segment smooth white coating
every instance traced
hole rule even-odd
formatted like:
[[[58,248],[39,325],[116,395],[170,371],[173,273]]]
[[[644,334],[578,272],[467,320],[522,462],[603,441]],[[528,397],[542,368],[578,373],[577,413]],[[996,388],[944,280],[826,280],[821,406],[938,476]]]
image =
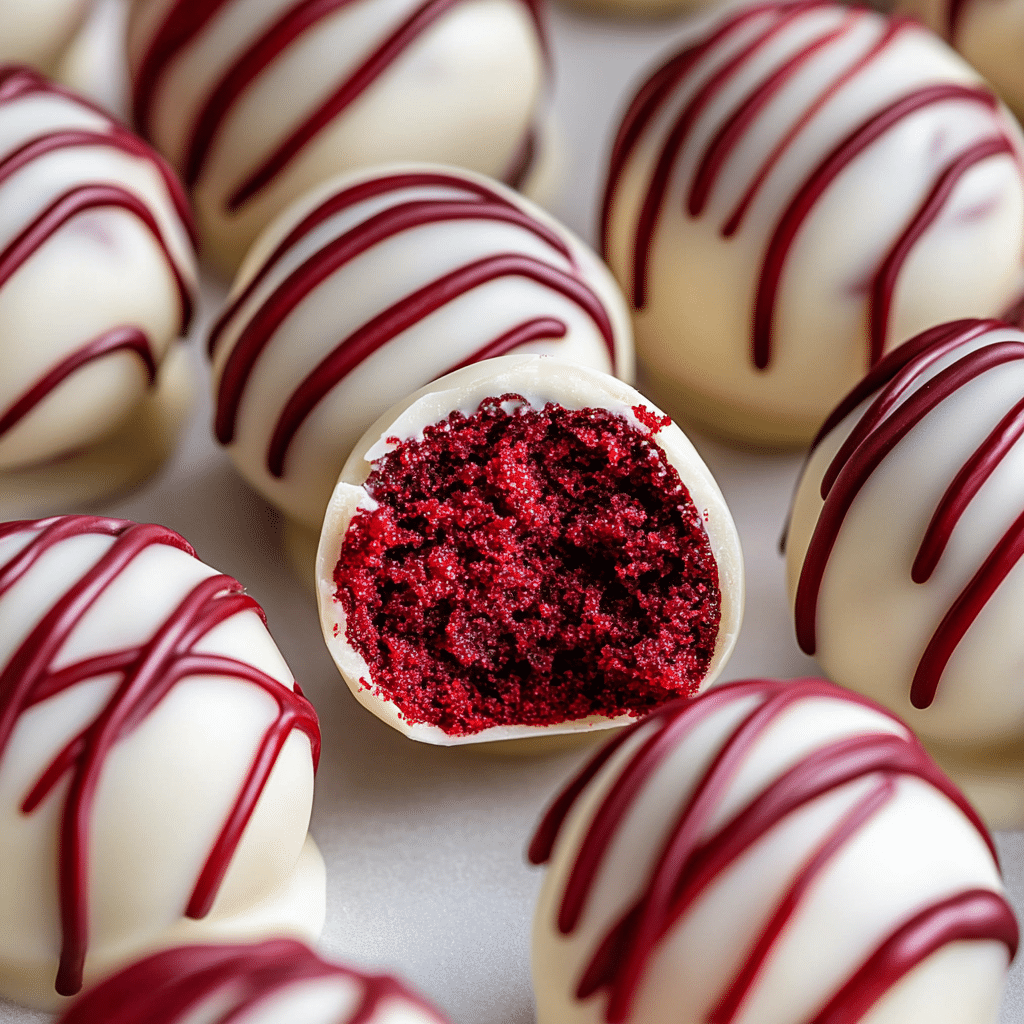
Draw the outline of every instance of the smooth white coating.
[[[1003,892],[998,868],[981,835],[943,793],[913,776],[895,776],[893,795],[824,866],[802,897],[732,1021],[736,1024],[807,1024],[889,933],[930,903],[973,888]],[[583,791],[558,835],[534,916],[532,958],[538,1024],[606,1024],[604,992],[579,1001],[574,990],[599,942],[644,892],[651,871],[680,814],[722,748],[763,699],[749,696],[732,700],[676,737],[667,758],[643,783],[601,859],[579,923],[568,936],[558,931],[557,918],[566,882],[597,809],[652,727],[641,728],[609,761]],[[695,1024],[706,1021],[742,967],[754,943],[788,892],[796,877],[843,818],[881,779],[877,772],[832,788],[786,816],[722,871],[666,933],[646,963],[626,1022],[649,1024]],[[875,733],[911,737],[899,723],[877,711],[849,700],[837,689],[835,697],[805,696],[776,718],[741,757],[736,772],[719,796],[698,841],[709,841],[739,811],[769,789],[778,777],[835,740]],[[891,989],[857,1024],[987,1024],[996,1022],[1007,966],[1007,949],[996,941],[957,942],[941,948]]]
[[[124,132],[110,117],[67,94],[44,86],[0,102],[0,260],[13,256],[20,236],[59,201],[75,199],[96,185],[122,188],[143,205],[157,224],[159,240],[136,213],[114,205],[100,205],[79,212],[48,237],[0,286],[0,351],[4,361],[0,380],[0,414],[9,409],[51,371],[96,338],[124,325],[144,332],[158,367],[182,328],[183,308],[173,268],[181,275],[187,291],[195,291],[196,273],[191,243],[153,156],[126,153],[103,140]],[[149,395],[145,365],[135,353],[121,351],[84,363],[0,437],[0,473],[25,469],[96,444],[124,424]],[[86,145],[61,144],[5,174],[5,160],[14,169],[19,149],[52,135],[74,131],[99,132],[101,139]]]
[[[817,604],[816,659],[834,681],[876,699],[907,720],[921,737],[955,748],[965,760],[998,750],[1024,769],[1024,695],[1020,687],[1022,647],[1019,611],[1024,598],[1024,565],[1012,568],[958,644],[942,673],[933,703],[922,710],[910,705],[911,682],[921,656],[944,616],[1024,509],[1024,446],[1018,441],[1002,459],[964,511],[932,576],[922,584],[911,581],[911,566],[940,499],[975,450],[1024,394],[1024,366],[1015,361],[992,368],[945,399],[882,460],[849,508],[827,564]],[[792,605],[805,555],[822,508],[821,479],[833,457],[867,407],[866,401],[832,430],[810,456],[795,495],[786,543],[788,587]],[[1024,342],[1021,332],[1008,328],[992,330],[961,346],[917,375],[908,394],[918,393],[928,380],[968,352],[1005,341]]]
[[[186,941],[233,940],[285,933],[315,941],[325,916],[325,876],[322,858],[307,833],[313,793],[313,766],[309,739],[297,730],[290,733],[237,847],[209,915],[196,921],[182,916],[200,872],[241,791],[259,743],[278,713],[276,700],[259,687],[233,677],[206,674],[185,676],[137,727],[113,746],[100,774],[88,830],[88,950],[85,965],[85,984],[151,949]],[[45,1009],[58,1005],[54,982],[61,945],[57,866],[60,825],[67,787],[59,785],[35,811],[23,814],[20,804],[64,745],[92,722],[122,678],[115,671],[75,685],[31,707],[18,720],[0,764],[0,990],[5,996]],[[60,647],[52,663],[56,669],[85,658],[145,644],[192,589],[217,571],[177,548],[157,543],[146,548],[103,590]],[[113,538],[90,533],[54,543],[0,598],[0,673],[28,634],[113,545]],[[260,669],[291,690],[294,679],[258,615],[246,609],[215,626],[195,645],[195,651],[233,658]],[[31,523],[0,541],[0,564],[5,564],[36,535]]]
[[[964,58],[987,80],[1020,119],[1024,115],[1024,2],[1020,0],[964,0],[960,3],[955,26],[951,25],[953,3],[949,0],[898,0],[895,6],[896,13],[913,15],[952,44]]]
[[[423,4],[423,0],[366,0],[329,9],[286,46],[240,94],[222,121],[192,192],[207,256],[226,274],[234,270],[261,229],[289,204],[312,187],[342,171],[406,158],[466,166],[495,177],[504,177],[514,166],[521,144],[536,121],[546,75],[544,54],[533,17],[524,0],[458,0],[422,33],[354,102],[331,120],[264,188],[233,211],[228,202],[239,186],[317,107]],[[222,78],[266,30],[299,4],[292,0],[230,0],[169,64],[157,83],[150,122],[151,140],[182,170],[194,124]],[[129,23],[128,50],[133,79],[175,0],[136,0]]]
[[[479,219],[448,218],[398,230],[347,261],[300,301],[271,335],[245,386],[229,454],[244,477],[290,518],[319,533],[328,501],[345,460],[365,430],[384,410],[524,323],[550,317],[565,327],[565,337],[539,337],[515,350],[552,355],[632,380],[634,366],[630,318],[617,284],[589,247],[529,201],[492,180],[468,172],[432,165],[396,165],[335,179],[289,209],[260,237],[239,273],[227,301],[231,303],[261,273],[262,281],[227,321],[213,353],[214,395],[218,394],[226,364],[254,321],[267,316],[288,277],[381,217],[415,203],[485,203],[468,186],[487,190],[560,241],[570,258],[529,228],[481,214]],[[586,290],[611,325],[615,366],[599,325],[583,304],[552,285],[510,271],[449,298],[429,315],[420,317],[354,366],[317,404],[296,435],[286,455],[283,477],[274,477],[268,467],[268,449],[279,416],[300,385],[326,357],[353,347],[349,339],[365,325],[399,310],[412,294],[478,261],[504,255],[525,256]],[[344,191],[395,179],[395,187],[346,208],[304,234],[267,266],[278,247],[303,219]],[[403,175],[443,176],[448,182],[402,186]]]
[[[831,151],[883,108],[919,88],[939,84],[981,85],[978,75],[931,32],[904,26],[876,55],[854,70],[886,34],[889,19],[868,10],[824,3],[782,20],[790,5],[766,5],[767,11],[739,22],[693,63],[639,138],[612,198],[608,228],[608,263],[629,296],[634,280],[634,240],[641,208],[668,134],[692,100],[696,111],[685,145],[673,165],[651,244],[647,304],[633,315],[638,355],[656,383],[655,397],[729,436],[760,443],[806,444],[830,409],[869,367],[869,309],[872,280],[951,162],[983,139],[1009,139],[1013,151],[982,159],[961,176],[935,219],[913,246],[898,275],[885,340],[887,350],[926,327],[962,316],[1001,315],[1024,293],[1024,178],[1024,137],[1008,112],[954,98],[926,106],[892,124],[845,166],[821,194],[797,230],[783,265],[772,321],[772,345],[767,369],[754,365],[752,327],[761,272],[786,210]],[[699,163],[712,142],[746,100],[764,99],[715,174],[705,209],[696,217],[686,207]],[[726,238],[721,232],[748,189],[766,171],[736,233]],[[771,75],[799,55],[800,63],[774,94],[767,84]],[[697,41],[708,38],[734,11],[709,24]],[[743,49],[772,28],[774,32],[751,54]]]
[[[0,62],[11,61],[23,62],[45,70],[50,70],[68,45],[87,14],[92,0],[0,0]]]
[[[334,572],[349,524],[358,509],[375,507],[363,485],[372,470],[372,462],[387,453],[395,436],[399,441],[422,437],[423,428],[445,419],[454,409],[471,416],[484,399],[514,392],[538,410],[550,401],[568,409],[601,408],[619,415],[644,432],[632,409],[641,404],[659,416],[661,411],[628,384],[593,369],[564,363],[548,356],[509,356],[473,364],[435,381],[388,410],[365,434],[346,462],[325,516],[317,557],[317,597],[324,639],[350,690],[365,707],[398,731],[421,742],[449,745],[588,731],[619,726],[632,720],[631,715],[610,719],[598,716],[546,726],[498,726],[465,736],[453,736],[433,725],[405,722],[396,705],[362,681],[373,679],[367,663],[347,641],[344,609],[335,596]],[[721,596],[721,616],[716,648],[701,688],[709,685],[720,674],[736,642],[742,620],[744,593],[743,560],[735,525],[716,482],[688,439],[674,423],[651,435],[679,475],[702,519],[717,566]]]

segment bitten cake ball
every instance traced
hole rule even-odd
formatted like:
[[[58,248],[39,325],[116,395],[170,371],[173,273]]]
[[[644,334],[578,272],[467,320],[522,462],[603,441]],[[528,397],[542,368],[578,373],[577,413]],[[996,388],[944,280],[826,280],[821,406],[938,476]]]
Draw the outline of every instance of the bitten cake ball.
[[[634,368],[630,322],[620,290],[602,263],[583,243],[529,202],[489,179],[448,168],[405,165],[339,179],[287,213],[262,237],[246,263],[210,336],[216,398],[216,432],[245,478],[291,518],[319,534],[327,504],[344,462],[367,427],[388,407],[431,380],[465,364],[513,351],[542,352],[631,379]]]
[[[312,187],[342,171],[397,160],[425,160],[465,166],[518,186],[529,176],[536,146],[536,124],[547,72],[538,0],[330,0],[318,4],[293,0],[137,0],[132,6],[128,48],[137,128],[171,159],[192,193],[207,256],[223,271],[233,271],[260,230],[287,205]]]
[[[529,848],[533,863],[549,863],[533,923],[533,970],[539,1024],[698,1024],[996,1024],[1008,965],[1018,943],[1018,925],[1004,896],[993,842],[966,800],[934,764],[906,726],[872,703],[817,679],[789,681],[750,680],[714,688],[695,700],[674,702],[614,738],[552,804]]]
[[[164,527],[94,517],[70,516],[0,525],[0,934],[0,994],[44,1009],[146,950],[187,941],[252,938],[285,932],[315,940],[326,913],[324,865],[307,831],[320,738],[315,712],[303,697],[265,627],[262,610],[236,581],[201,563],[184,539]]]
[[[928,326],[962,316],[1001,316],[1017,305],[1024,293],[1024,140],[1017,125],[974,71],[933,34],[911,22],[891,20],[868,10],[814,2],[757,4],[722,16],[647,79],[629,106],[614,145],[603,210],[602,247],[633,305],[637,350],[657,399],[726,435],[753,443],[806,444],[834,405],[886,351]]]
[[[979,71],[1020,118],[1024,118],[1024,0],[898,0],[896,10],[917,17],[948,41],[973,66]]]
[[[840,405],[825,424],[806,465],[795,499],[786,543],[789,585],[799,643],[836,682],[870,695],[903,716],[922,737],[971,759],[997,758],[986,771],[994,783],[997,762],[1013,762],[1024,779],[1024,704],[1020,668],[1024,652],[1019,619],[1024,596],[1024,575],[1018,563],[1024,547],[1024,334],[996,321],[960,321],[927,331],[888,355]],[[963,781],[987,812],[989,798]]]
[[[366,433],[345,466],[325,518],[316,568],[321,621],[329,649],[356,698],[385,722],[414,739],[439,745],[599,729],[623,724],[681,694],[691,694],[717,677],[733,647],[742,617],[743,575],[738,535],[717,485],[681,430],[633,388],[601,372],[540,356],[506,356],[468,366],[433,383],[383,415]]]
[[[79,28],[92,4],[91,0],[0,0],[0,62],[18,61],[51,71]]]
[[[277,939],[251,945],[210,945],[178,947],[159,952],[106,979],[81,997],[60,1019],[58,1024],[181,1024],[211,1021],[235,1024],[448,1024],[443,1015],[393,977],[356,971],[321,959],[311,948],[292,940]]]
[[[33,502],[59,508],[138,481],[157,465],[172,441],[161,428],[173,422],[184,384],[181,356],[173,342],[189,323],[196,274],[186,201],[171,171],[150,148],[97,108],[24,67],[0,65],[0,391],[0,508],[7,518],[34,511]]]

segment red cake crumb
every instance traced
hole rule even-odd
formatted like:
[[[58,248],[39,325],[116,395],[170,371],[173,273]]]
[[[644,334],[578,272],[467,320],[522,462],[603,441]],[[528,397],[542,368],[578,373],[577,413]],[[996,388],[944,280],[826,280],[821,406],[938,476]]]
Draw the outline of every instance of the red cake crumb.
[[[718,571],[700,515],[678,475],[651,435],[604,409],[569,410],[551,403],[538,412],[515,394],[485,401],[469,418],[458,411],[378,460],[365,486],[379,507],[357,512],[348,528],[334,575],[336,597],[345,610],[347,639],[369,665],[374,690],[395,703],[408,722],[433,724],[455,737],[500,724],[546,725],[593,715],[643,714],[674,697],[695,693],[713,654],[720,618]]]

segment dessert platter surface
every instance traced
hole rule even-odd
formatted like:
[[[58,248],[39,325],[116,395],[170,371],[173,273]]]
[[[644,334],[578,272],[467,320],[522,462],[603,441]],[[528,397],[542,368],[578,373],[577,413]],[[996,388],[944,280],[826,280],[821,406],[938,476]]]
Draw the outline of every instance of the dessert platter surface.
[[[366,712],[347,691],[323,643],[311,588],[294,574],[282,550],[282,517],[243,482],[212,437],[210,400],[198,340],[190,345],[200,393],[191,423],[174,458],[146,488],[97,509],[112,516],[163,523],[187,537],[202,559],[240,580],[266,610],[270,630],[320,717],[323,745],[311,828],[328,868],[328,913],[321,949],[327,955],[365,966],[393,970],[435,1002],[457,1024],[530,1024],[534,1015],[529,972],[529,928],[542,873],[527,864],[525,847],[544,806],[592,747],[553,740],[529,750],[440,748],[410,742]],[[560,189],[551,210],[590,242],[613,127],[640,72],[691,31],[684,21],[633,23],[588,17],[557,8],[550,14],[550,34],[556,78],[553,97],[560,153]],[[745,550],[747,593],[744,627],[722,679],[806,676],[819,670],[797,647],[787,603],[779,539],[803,456],[746,451],[688,431],[718,481],[735,518]],[[996,835],[1011,902],[1024,915],[1024,831]],[[1018,959],[1002,1009],[1000,1024],[1024,1021],[1024,962]],[[207,280],[197,334],[201,335],[223,295],[223,285]],[[48,1020],[45,1015],[0,1002],[0,1024]],[[101,5],[96,41],[108,48],[118,9]],[[110,96],[117,96],[117,80],[96,83]],[[102,63],[93,58],[81,73],[95,75]]]

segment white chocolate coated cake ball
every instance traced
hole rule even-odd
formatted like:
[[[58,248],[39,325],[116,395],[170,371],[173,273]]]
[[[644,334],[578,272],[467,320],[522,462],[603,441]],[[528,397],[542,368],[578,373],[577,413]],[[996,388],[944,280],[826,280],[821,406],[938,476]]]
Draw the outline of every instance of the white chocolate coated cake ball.
[[[637,350],[656,398],[730,437],[753,443],[806,444],[832,407],[885,352],[926,327],[962,316],[1000,316],[1018,304],[1024,292],[1024,144],[1019,127],[973,70],[934,35],[912,22],[888,19],[869,10],[827,3],[765,3],[735,9],[707,25],[701,36],[663,64],[638,90],[623,120],[613,149],[603,212],[602,248],[633,306]]]
[[[273,939],[258,944],[184,946],[168,949],[133,964],[89,990],[59,1018],[59,1024],[215,1024],[229,1019],[234,1024],[448,1024],[439,1012],[393,977],[354,970],[322,959],[311,948],[293,940]]]
[[[479,175],[432,165],[400,165],[337,179],[288,211],[263,235],[245,263],[209,339],[216,399],[216,433],[245,477],[290,518],[319,533],[326,507],[343,464],[365,430],[384,410],[424,384],[464,364],[511,352],[538,352],[632,379],[633,355],[629,316],[617,285],[595,254],[562,226],[513,191]]]
[[[356,698],[383,721],[416,741],[450,746],[619,727],[681,694],[691,695],[715,680],[733,651],[742,617],[745,582],[738,533],[716,482],[682,431],[632,387],[601,372],[540,355],[506,356],[471,364],[432,383],[390,409],[367,431],[345,465],[325,518],[317,560],[317,592],[323,633],[331,654]]]
[[[898,0],[895,8],[897,12],[917,17],[950,43],[965,59],[981,73],[1019,118],[1024,117],[1024,2],[1020,0]]]
[[[713,688],[695,700],[675,702],[624,732],[603,748],[551,805],[530,846],[531,861],[549,864],[535,914],[532,958],[539,1024],[691,1024],[994,1024],[1019,931],[1004,895],[992,840],[968,803],[935,765],[907,727],[874,704],[820,680],[749,680]]]
[[[23,62],[45,70],[52,69],[82,23],[91,5],[91,0],[0,0],[0,62],[13,61]]]
[[[13,490],[15,475],[102,443],[142,409],[168,400],[174,341],[188,324],[197,277],[186,200],[171,170],[151,149],[101,110],[21,66],[0,66],[0,356],[0,491]],[[139,430],[129,444],[143,446]]]
[[[320,739],[316,714],[300,692],[265,626],[262,611],[237,582],[200,562],[182,537],[163,527],[95,517],[70,516],[0,525],[0,973],[0,994],[45,1009],[132,958],[155,948],[190,941],[238,940],[285,933],[315,940],[324,922],[325,898],[324,863],[307,832]]]
[[[526,178],[535,145],[536,119],[546,77],[544,49],[537,0],[367,0],[313,4],[291,0],[222,0],[201,4],[181,0],[137,0],[128,31],[136,126],[175,164],[192,194],[206,254],[222,271],[233,272],[259,231],[282,209],[312,187],[342,171],[397,160],[425,160],[464,166],[517,185]]]
[[[998,322],[961,321],[926,331],[886,357],[832,414],[812,450],[794,500],[786,544],[788,578],[799,643],[836,682],[872,696],[904,717],[919,735],[970,760],[993,757],[1017,764],[1017,774],[1024,773],[1024,696],[1020,688],[1021,638],[1018,613],[1024,598],[1024,576],[1018,562],[1024,550],[1024,412],[1024,334]],[[978,803],[988,812],[987,799],[977,794]]]

